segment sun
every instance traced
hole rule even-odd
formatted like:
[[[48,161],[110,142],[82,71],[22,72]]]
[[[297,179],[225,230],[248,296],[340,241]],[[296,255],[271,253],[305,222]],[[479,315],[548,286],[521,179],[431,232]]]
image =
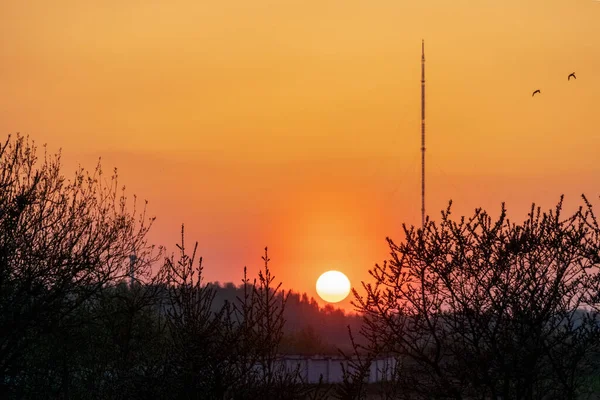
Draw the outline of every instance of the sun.
[[[324,300],[330,303],[336,303],[345,299],[351,291],[351,285],[349,279],[341,272],[332,270],[322,274],[318,279],[316,283],[316,289],[319,296]]]

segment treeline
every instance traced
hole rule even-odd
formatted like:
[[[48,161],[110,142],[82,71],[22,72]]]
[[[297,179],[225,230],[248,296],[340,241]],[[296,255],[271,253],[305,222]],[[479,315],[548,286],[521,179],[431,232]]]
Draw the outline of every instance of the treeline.
[[[309,298],[307,294],[292,291],[284,293],[282,290],[277,296],[281,299],[286,296],[285,308],[283,314],[285,322],[281,348],[281,354],[308,355],[319,355],[340,356],[340,350],[348,352],[352,351],[352,345],[348,333],[348,326],[353,331],[357,332],[360,328],[362,323],[362,317],[355,313],[347,313],[343,310],[330,304],[321,307],[313,297]],[[213,304],[213,310],[217,311],[226,302],[235,303],[236,299],[242,297],[244,292],[244,286],[236,286],[232,283],[219,284],[218,282],[208,283],[215,288],[216,295]]]
[[[340,399],[364,399],[376,389],[384,399],[583,399],[600,392],[600,226],[588,200],[572,214],[564,215],[561,202],[548,213],[534,207],[521,225],[508,220],[504,206],[497,220],[481,209],[471,217],[452,220],[450,206],[436,223],[428,219],[422,228],[404,227],[404,239],[398,244],[389,239],[391,259],[371,269],[372,283],[365,285],[365,297],[355,296],[360,316],[347,315],[331,306],[322,309],[305,295],[284,292],[270,272],[267,248],[257,277],[248,277],[243,270],[241,287],[205,283],[202,262],[194,246],[187,247],[183,233],[176,254],[166,258],[164,249],[152,246],[145,240],[153,221],[127,199],[114,174],[107,181],[100,167],[90,174],[80,169],[68,180],[60,173],[60,155],[37,158],[35,145],[19,135],[0,144],[0,399],[59,399],[315,399],[333,395]],[[307,384],[300,370],[284,369],[277,359],[282,353],[332,354],[340,350],[346,355],[343,382],[335,386]],[[371,361],[384,355],[396,361],[385,382],[368,386]]]
[[[13,339],[18,346],[5,361],[2,379],[3,398],[86,398],[111,399],[154,398],[235,399],[276,398],[319,398],[325,387],[306,385],[299,370],[286,369],[276,361],[284,351],[295,351],[299,345],[309,354],[314,351],[326,351],[327,347],[311,327],[284,335],[284,314],[289,294],[283,294],[274,282],[268,267],[268,255],[265,249],[265,266],[256,282],[248,280],[238,291],[242,294],[231,301],[215,302],[217,286],[203,284],[201,262],[186,253],[182,245],[179,259],[166,259],[160,271],[150,283],[122,281],[89,288],[83,291],[58,292],[58,288],[48,287],[39,294],[30,296],[28,303],[12,304],[13,311],[20,312],[18,321],[30,323],[30,328],[21,328],[25,336]],[[64,296],[62,307],[57,305],[53,312],[38,314],[32,311],[49,307],[49,296]],[[23,282],[12,282],[14,288],[24,291]],[[5,339],[14,333],[4,331]]]
[[[189,399],[258,398],[303,398],[317,394],[317,388],[304,384],[298,371],[283,370],[276,362],[283,342],[284,312],[287,299],[271,276],[265,249],[265,266],[254,280],[244,275],[242,294],[238,299],[216,306],[216,288],[203,282],[201,261],[192,250],[186,249],[182,231],[178,257],[164,257],[164,251],[147,244],[146,236],[153,222],[143,210],[131,209],[115,174],[106,181],[100,166],[91,174],[79,169],[70,180],[60,172],[60,154],[38,159],[35,146],[24,137],[18,136],[0,144],[0,398],[17,399],[59,398],[84,399],[185,398]],[[289,341],[288,346],[307,338],[305,348],[316,347],[311,336],[302,334]],[[138,281],[128,285],[129,276],[135,276]]]

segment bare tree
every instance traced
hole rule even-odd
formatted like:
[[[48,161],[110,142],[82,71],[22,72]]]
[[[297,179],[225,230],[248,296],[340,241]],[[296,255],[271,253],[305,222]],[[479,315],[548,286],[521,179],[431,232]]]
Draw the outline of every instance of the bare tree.
[[[147,261],[137,265],[137,274],[145,273],[154,256],[152,247],[148,246],[145,237],[154,219],[146,217],[145,211],[128,210],[124,190],[119,190],[116,171],[109,183],[105,183],[100,164],[92,175],[79,168],[70,181],[61,174],[60,153],[52,157],[45,152],[42,159],[38,159],[36,145],[27,138],[17,135],[0,144],[0,385],[5,391],[22,385],[27,379],[29,361],[33,358],[27,351],[69,319],[81,305],[88,301],[105,285],[119,280],[128,273],[129,257],[134,252]],[[63,392],[68,393],[68,365],[65,365]]]
[[[533,205],[526,221],[518,225],[508,220],[504,204],[497,220],[479,208],[471,218],[451,219],[451,206],[443,212],[439,224],[428,219],[423,229],[404,226],[405,239],[398,245],[388,238],[392,260],[371,269],[375,284],[364,284],[366,294],[363,298],[355,291],[356,305],[364,314],[363,334],[369,343],[370,352],[395,355],[397,363],[395,377],[405,398],[556,399],[574,399],[585,390],[584,383],[598,359],[600,328],[598,313],[600,286],[600,229],[591,205],[584,197],[584,204],[574,214],[564,217],[562,211],[562,197],[555,209],[544,213]]]
[[[336,389],[335,395],[338,400],[363,400],[367,399],[367,393],[371,367],[375,354],[367,349],[365,355],[360,352],[365,348],[357,343],[349,326],[348,327],[348,333],[354,350],[353,354],[348,354],[340,350],[341,355],[345,358],[347,364],[341,363],[342,373],[342,382]]]
[[[288,369],[285,364],[279,361],[281,344],[283,337],[285,321],[284,315],[285,307],[289,294],[284,292],[281,288],[282,283],[274,284],[276,278],[272,275],[269,265],[268,248],[265,248],[265,253],[262,259],[265,266],[258,272],[258,280],[253,282],[251,302],[240,301],[239,314],[248,325],[243,335],[253,338],[255,359],[254,364],[255,380],[254,385],[247,386],[241,390],[242,398],[299,399],[317,396],[318,388],[311,388],[303,382],[299,368]],[[244,288],[250,283],[244,279]]]
[[[262,398],[279,399],[322,398],[327,392],[322,385],[312,386],[303,381],[298,369],[289,370],[279,360],[284,324],[284,310],[288,297],[271,273],[267,249],[263,258],[264,267],[252,282],[244,271],[242,296],[221,306],[214,302],[216,286],[203,282],[203,260],[197,257],[197,243],[191,252],[185,247],[183,227],[178,260],[173,256],[166,258],[158,274],[153,276],[150,266],[162,256],[162,248],[157,252],[145,240],[154,219],[137,210],[135,199],[130,210],[124,188],[119,187],[116,172],[106,181],[99,163],[93,174],[79,168],[70,180],[61,175],[60,154],[38,159],[36,145],[18,134],[0,145],[0,398],[155,398],[247,399]],[[130,284],[132,271],[137,279]],[[133,254],[137,262],[129,262]]]
[[[261,370],[261,376],[262,386],[266,388],[271,388],[277,384],[278,374],[277,366],[275,362],[279,353],[279,347],[283,334],[283,329],[285,322],[283,315],[286,301],[289,294],[281,293],[281,282],[274,287],[273,284],[275,278],[271,273],[269,266],[268,249],[265,247],[265,253],[262,258],[264,262],[264,268],[259,271],[258,284],[254,283],[253,287],[254,293],[254,302],[253,306],[256,319],[256,332],[259,345],[258,360]]]
[[[233,303],[225,302],[220,308],[213,305],[216,286],[203,282],[203,267],[201,258],[196,262],[197,243],[190,255],[186,252],[182,229],[182,244],[178,246],[180,252],[179,261],[175,262],[173,257],[167,259],[161,272],[161,281],[167,286],[168,296],[165,310],[170,333],[171,351],[168,363],[171,377],[167,379],[174,395],[179,398],[226,399],[254,399],[258,398],[289,399],[318,398],[323,390],[322,385],[312,386],[303,383],[298,369],[287,369],[285,365],[279,362],[279,350],[285,322],[283,315],[287,295],[281,289],[281,284],[274,285],[274,277],[270,272],[267,248],[263,257],[264,268],[259,271],[258,279],[250,281],[244,268],[242,295]]]
[[[211,310],[216,290],[210,285],[204,284],[202,258],[199,258],[196,265],[197,242],[189,255],[186,251],[184,236],[184,229],[182,225],[181,244],[177,246],[180,253],[179,260],[175,261],[173,256],[166,259],[160,275],[167,292],[165,311],[170,334],[170,351],[168,365],[170,376],[170,384],[175,398],[222,398],[226,390],[228,381],[234,377],[227,376],[230,344],[226,342],[231,336],[226,323],[226,315],[229,310],[227,306],[216,312]]]

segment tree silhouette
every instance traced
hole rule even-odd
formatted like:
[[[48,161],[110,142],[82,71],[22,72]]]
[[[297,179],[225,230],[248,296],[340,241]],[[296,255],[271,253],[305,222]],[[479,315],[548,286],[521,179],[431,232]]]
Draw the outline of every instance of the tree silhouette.
[[[219,306],[215,306],[214,301],[219,286],[204,283],[202,259],[196,260],[197,242],[192,252],[188,254],[184,245],[184,233],[183,228],[179,259],[176,263],[173,257],[166,259],[160,274],[160,280],[166,287],[168,292],[165,310],[169,328],[170,348],[167,364],[170,372],[166,380],[171,389],[171,394],[177,398],[200,399],[254,399],[258,398],[281,399],[299,399],[317,395],[318,388],[304,385],[297,369],[288,369],[279,360],[285,320],[283,316],[287,297],[281,290],[281,284],[273,285],[275,277],[271,274],[267,249],[263,257],[264,267],[259,272],[257,280],[250,281],[244,270],[240,295],[232,302],[226,300]]]
[[[504,204],[498,219],[494,220],[481,208],[469,219],[452,220],[449,205],[438,224],[428,220],[422,229],[404,226],[405,239],[399,245],[388,239],[392,257],[390,261],[376,266],[370,272],[376,283],[363,285],[367,293],[363,298],[355,291],[356,305],[364,314],[363,336],[368,339],[369,352],[396,356],[397,368],[394,378],[406,398],[433,398],[574,399],[583,392],[585,380],[598,365],[600,330],[598,311],[600,287],[600,231],[590,203],[584,198],[584,204],[573,214],[563,218],[562,197],[555,209],[544,213],[533,205],[526,221],[518,225],[508,220]]]
[[[165,311],[170,335],[170,347],[168,363],[170,372],[169,383],[173,395],[179,398],[197,399],[204,398],[222,398],[227,388],[227,382],[234,379],[227,367],[232,343],[228,342],[231,337],[231,326],[226,324],[230,311],[229,307],[223,307],[217,312],[212,311],[212,304],[215,294],[214,286],[203,284],[203,275],[202,257],[196,261],[197,242],[190,255],[186,251],[183,226],[182,228],[181,243],[177,245],[180,253],[179,258],[176,262],[173,256],[166,259],[160,274],[160,279],[167,289],[167,298]]]
[[[128,275],[129,257],[133,252],[146,261],[136,264],[137,275],[145,274],[147,265],[156,257],[145,239],[153,220],[146,217],[145,212],[128,211],[124,189],[119,191],[116,171],[107,185],[99,165],[91,175],[80,168],[70,181],[61,176],[60,154],[53,156],[44,153],[42,160],[38,159],[36,145],[27,138],[17,135],[0,144],[0,388],[5,393],[26,393],[32,381],[38,382],[47,379],[67,393],[69,385],[70,367],[66,361],[61,367],[61,373],[50,377],[45,371],[55,370],[57,366],[39,365],[44,360],[54,362],[42,354],[35,358],[32,352],[46,347],[44,342],[55,332],[72,328],[71,324],[79,321],[73,317],[82,306],[93,299],[103,287]],[[47,374],[44,378],[36,374]]]

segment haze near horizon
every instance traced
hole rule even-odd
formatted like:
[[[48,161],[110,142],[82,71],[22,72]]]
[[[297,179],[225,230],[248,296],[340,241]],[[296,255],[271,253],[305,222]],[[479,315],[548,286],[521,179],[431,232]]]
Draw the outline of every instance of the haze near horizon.
[[[251,1],[94,1],[20,2],[10,0],[0,4],[0,88],[0,130],[6,135],[20,131],[53,151],[62,148],[66,176],[79,164],[92,169],[100,156],[105,170],[116,167],[128,193],[149,201],[149,213],[158,217],[149,239],[173,250],[183,222],[189,241],[199,241],[208,280],[239,283],[244,264],[252,274],[260,267],[262,250],[268,244],[274,273],[284,286],[317,297],[314,286],[319,274],[329,270],[343,270],[354,286],[368,278],[367,269],[389,256],[385,236],[400,239],[401,223],[420,224],[420,65],[421,39],[425,40],[427,79],[427,212],[434,219],[452,198],[456,215],[469,215],[476,206],[495,212],[505,200],[512,219],[523,220],[532,202],[551,208],[564,193],[567,206],[578,205],[581,192],[597,200],[600,171],[596,153],[600,147],[598,102],[600,90],[600,4],[588,0],[426,1]],[[569,73],[576,72],[578,79],[567,81]]]

